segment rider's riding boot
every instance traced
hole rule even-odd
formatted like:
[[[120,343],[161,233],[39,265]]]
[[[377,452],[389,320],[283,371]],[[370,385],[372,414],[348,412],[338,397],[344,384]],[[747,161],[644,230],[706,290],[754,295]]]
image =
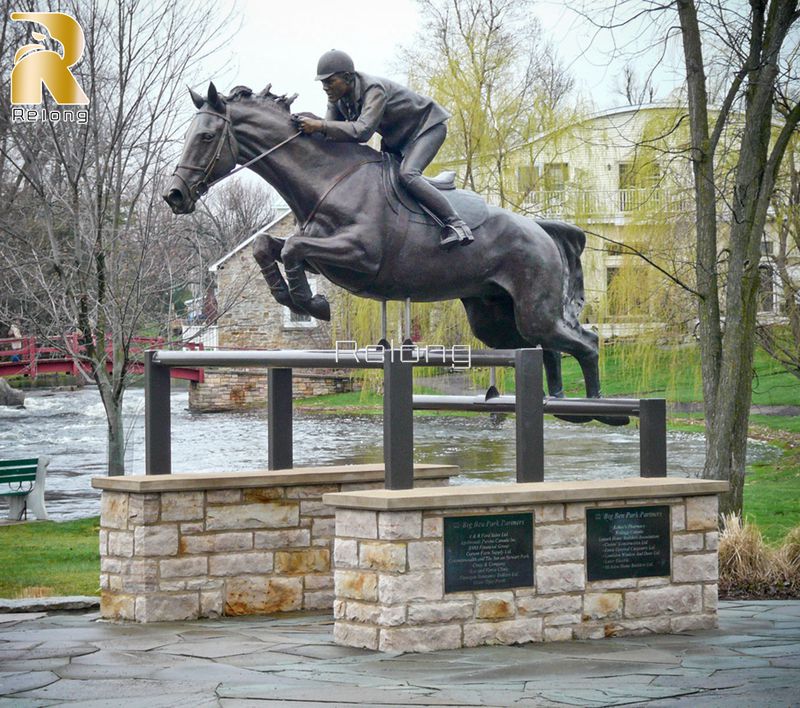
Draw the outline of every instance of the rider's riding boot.
[[[304,310],[300,309],[293,301],[288,287],[276,263],[272,263],[267,266],[260,269],[275,300],[280,304],[288,308],[296,314],[301,315],[309,314]]]
[[[444,224],[440,242],[440,246],[445,249],[449,249],[456,245],[467,245],[473,242],[474,238],[470,229],[467,225],[461,218],[456,216],[448,218]]]
[[[329,321],[331,316],[329,303],[323,295],[313,295],[310,288],[302,265],[286,267],[286,277],[291,297],[295,304],[305,312],[317,319]]]

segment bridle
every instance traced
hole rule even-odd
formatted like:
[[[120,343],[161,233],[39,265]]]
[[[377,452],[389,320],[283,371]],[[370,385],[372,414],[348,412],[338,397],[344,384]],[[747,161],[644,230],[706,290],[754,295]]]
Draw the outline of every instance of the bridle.
[[[212,157],[206,167],[199,167],[191,165],[178,164],[173,173],[185,186],[189,197],[195,202],[208,192],[209,188],[220,181],[246,168],[270,154],[299,136],[302,132],[298,131],[283,141],[261,153],[246,163],[211,181],[207,181],[217,164],[227,141],[235,165],[238,161],[239,153],[238,144],[234,136],[226,104],[224,115],[215,111],[203,110],[198,111],[198,114],[208,114],[224,120],[224,128],[220,135]],[[194,186],[190,186],[178,172],[179,168],[202,173],[200,179]]]
[[[238,144],[235,140],[227,104],[224,115],[216,111],[204,110],[199,110],[197,114],[206,114],[218,117],[224,121],[224,128],[220,135],[212,157],[206,167],[199,167],[191,165],[178,164],[172,175],[178,178],[186,188],[189,197],[196,202],[215,184],[260,160],[292,141],[303,133],[299,130],[295,133],[272,147],[264,151],[252,159],[227,173],[211,181],[209,179],[222,153],[224,147],[227,141],[235,165],[238,161],[239,153]],[[383,161],[381,157],[363,160],[351,166],[339,175],[330,183],[309,214],[300,226],[300,232],[304,231],[317,213],[328,195],[339,184],[365,164]],[[203,173],[195,186],[190,186],[177,171],[182,169]]]

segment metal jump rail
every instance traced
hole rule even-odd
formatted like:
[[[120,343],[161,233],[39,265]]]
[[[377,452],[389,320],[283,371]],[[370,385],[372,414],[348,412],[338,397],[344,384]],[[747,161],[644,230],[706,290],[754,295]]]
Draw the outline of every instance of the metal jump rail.
[[[293,465],[292,405],[292,369],[297,368],[382,368],[384,373],[384,441],[385,487],[389,489],[409,489],[413,487],[413,409],[511,412],[516,415],[516,482],[539,482],[544,480],[543,417],[545,413],[590,418],[595,415],[638,416],[640,420],[640,476],[645,477],[666,477],[666,405],[664,399],[543,399],[542,349],[473,351],[470,355],[470,366],[499,366],[515,368],[516,396],[413,396],[412,368],[416,366],[457,366],[464,362],[447,351],[427,351],[423,357],[414,356],[414,347],[384,350],[298,351],[289,350],[220,352],[148,351],[145,357],[145,408],[146,433],[145,474],[170,474],[171,468],[170,367],[262,367],[268,369],[268,469],[290,469]]]

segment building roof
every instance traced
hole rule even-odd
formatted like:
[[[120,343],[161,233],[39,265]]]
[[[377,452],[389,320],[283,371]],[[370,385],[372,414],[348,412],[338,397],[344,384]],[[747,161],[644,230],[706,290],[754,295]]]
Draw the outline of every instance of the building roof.
[[[656,102],[644,104],[628,105],[597,111],[577,118],[569,127],[574,127],[595,121],[599,119],[628,114],[637,114],[645,111],[664,110],[679,110],[686,107],[684,105],[676,102],[664,101],[666,102]],[[564,127],[546,130],[535,135],[529,140],[519,145],[514,149],[518,149],[537,142],[550,135],[562,131]]]
[[[276,225],[288,217],[292,216],[292,212],[286,207],[278,207],[276,210],[277,216],[268,224],[243,241],[231,251],[212,264],[208,268],[208,272],[215,272],[224,266],[225,262],[254,241],[260,235],[268,232]]]

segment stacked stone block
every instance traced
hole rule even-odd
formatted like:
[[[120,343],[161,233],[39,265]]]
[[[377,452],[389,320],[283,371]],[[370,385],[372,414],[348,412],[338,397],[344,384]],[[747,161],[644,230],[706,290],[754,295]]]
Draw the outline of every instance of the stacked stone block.
[[[708,496],[543,504],[388,511],[342,508],[336,509],[334,637],[338,644],[390,652],[419,652],[494,644],[510,644],[683,631],[717,626],[717,496]],[[443,517],[467,514],[527,513],[534,514],[534,587],[444,594]],[[671,576],[588,582],[586,571],[586,508],[642,506],[670,504],[672,532]]]
[[[193,482],[194,489],[150,493],[108,489],[134,484],[136,479],[151,483],[154,477],[95,478],[95,486],[102,486],[100,545],[101,567],[101,614],[106,618],[145,622],[332,608],[333,600],[332,558],[335,511],[321,502],[322,493],[383,488],[380,466],[358,466],[372,468],[362,476],[372,481],[354,482],[352,470],[342,476],[349,481],[328,480],[324,483],[253,485],[252,477],[242,481],[242,488],[213,489],[222,477],[227,486],[236,475],[194,475],[208,480],[209,489],[203,489],[203,480]],[[416,480],[418,486],[443,486],[458,468],[426,466],[428,478]],[[170,475],[163,484],[180,483],[183,475]]]
[[[194,412],[219,412],[235,410],[265,410],[268,390],[267,379],[266,369],[249,370],[220,368],[216,369],[206,368],[203,383],[191,382],[189,390],[189,409]],[[293,396],[301,398],[353,391],[353,380],[349,374],[339,371],[324,373],[294,373],[292,381]]]

